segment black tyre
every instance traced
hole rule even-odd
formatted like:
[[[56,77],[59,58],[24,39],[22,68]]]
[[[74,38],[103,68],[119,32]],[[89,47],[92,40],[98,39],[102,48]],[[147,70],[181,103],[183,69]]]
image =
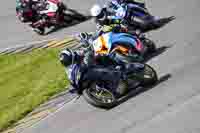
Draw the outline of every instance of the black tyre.
[[[144,69],[141,73],[142,77],[143,75],[143,80],[142,85],[145,86],[150,86],[156,84],[158,80],[157,73],[156,72],[150,65],[146,64],[145,63],[145,68]]]
[[[109,91],[109,90],[102,88],[104,89],[95,89],[96,84],[94,84],[89,88],[84,90],[83,92],[83,96],[86,101],[90,104],[94,106],[108,109],[114,107],[117,103],[117,101],[115,97],[112,92]]]

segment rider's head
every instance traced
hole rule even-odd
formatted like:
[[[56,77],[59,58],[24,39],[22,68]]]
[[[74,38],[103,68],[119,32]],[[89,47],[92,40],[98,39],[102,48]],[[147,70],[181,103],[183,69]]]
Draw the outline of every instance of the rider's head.
[[[119,4],[124,0],[111,0],[110,2],[114,4]]]
[[[104,7],[103,9],[99,4],[98,6],[97,4],[93,6],[90,10],[91,15],[92,17],[96,17],[97,19],[101,19],[105,17],[106,13],[105,15]]]
[[[93,6],[90,10],[91,16],[96,17],[101,14],[102,10],[101,6],[96,4],[97,5],[93,5]]]
[[[111,0],[110,3],[114,4],[115,5],[122,4],[127,0]]]
[[[62,51],[61,52],[59,56],[59,59],[62,65],[65,65],[63,66],[67,67],[73,63],[75,56],[75,55],[71,50],[67,49],[66,49]]]

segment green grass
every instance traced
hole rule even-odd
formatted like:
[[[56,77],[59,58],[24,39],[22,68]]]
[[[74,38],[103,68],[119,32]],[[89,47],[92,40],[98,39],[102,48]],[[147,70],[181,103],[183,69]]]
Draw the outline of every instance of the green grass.
[[[58,59],[58,55],[59,49],[47,49],[45,50],[36,50],[30,53],[26,54],[2,55],[0,55],[0,131],[6,128],[18,120],[22,118],[40,104],[45,101],[51,96],[63,90],[68,83],[64,70],[64,68],[60,63]]]

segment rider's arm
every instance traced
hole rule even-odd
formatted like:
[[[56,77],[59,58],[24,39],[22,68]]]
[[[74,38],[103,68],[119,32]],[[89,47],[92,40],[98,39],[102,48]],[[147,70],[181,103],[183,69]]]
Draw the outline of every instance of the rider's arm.
[[[107,5],[108,9],[116,9],[120,7],[120,2],[119,4],[118,0],[111,0]]]

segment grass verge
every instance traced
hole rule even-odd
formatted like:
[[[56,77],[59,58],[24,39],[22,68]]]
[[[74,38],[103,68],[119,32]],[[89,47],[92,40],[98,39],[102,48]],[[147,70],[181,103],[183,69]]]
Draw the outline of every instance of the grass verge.
[[[33,109],[53,95],[63,90],[68,83],[65,76],[64,69],[61,65],[58,59],[58,55],[59,49],[48,49],[44,50],[36,50],[27,54],[2,55],[0,55],[0,114],[0,132],[18,120],[24,117],[28,113],[32,111]]]

